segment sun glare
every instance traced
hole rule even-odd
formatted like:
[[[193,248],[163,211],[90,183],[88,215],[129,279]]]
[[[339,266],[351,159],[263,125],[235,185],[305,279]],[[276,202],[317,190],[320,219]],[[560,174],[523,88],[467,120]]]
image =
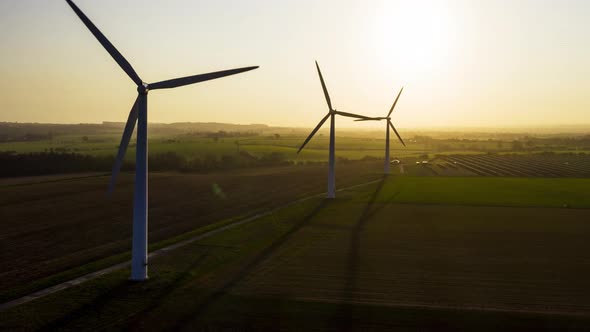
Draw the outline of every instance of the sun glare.
[[[393,68],[410,76],[429,72],[447,64],[450,57],[452,38],[451,30],[452,26],[448,8],[438,1],[405,1],[393,3],[389,2],[383,4],[381,9],[377,14],[374,22],[374,51],[385,67]]]

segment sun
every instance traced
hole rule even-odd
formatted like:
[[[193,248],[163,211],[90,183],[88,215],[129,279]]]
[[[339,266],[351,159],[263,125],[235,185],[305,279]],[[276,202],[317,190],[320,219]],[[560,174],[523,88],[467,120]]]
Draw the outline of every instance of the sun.
[[[452,28],[452,21],[449,8],[445,7],[442,1],[405,1],[393,2],[387,1],[379,8],[379,12],[375,13],[372,36],[374,54],[384,66],[394,68],[407,74],[421,74],[430,72],[440,67],[448,64],[451,57],[450,53],[453,41]]]

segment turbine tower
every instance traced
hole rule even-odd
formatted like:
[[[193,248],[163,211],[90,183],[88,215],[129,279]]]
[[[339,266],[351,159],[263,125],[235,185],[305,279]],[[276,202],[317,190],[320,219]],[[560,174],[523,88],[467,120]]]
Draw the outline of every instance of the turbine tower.
[[[332,107],[331,100],[318,64],[316,60],[316,66],[323,90],[329,111],[314,129],[306,139],[297,152],[298,154],[305,146],[322,126],[329,117],[330,119],[330,134],[329,157],[328,189],[326,197],[330,199],[335,198],[335,115],[339,115],[347,117],[351,117],[359,119],[369,120],[370,118],[360,115],[338,111]]]
[[[391,115],[394,109],[403,90],[403,86],[397,96],[390,110],[386,117],[379,117],[364,119],[354,120],[357,121],[377,121],[386,120],[386,141],[385,150],[384,173],[389,175],[390,169],[390,147],[389,149],[390,143],[390,127],[391,127],[400,141],[404,147],[406,146],[404,142],[394,126],[391,121]]]
[[[138,95],[130,111],[113,168],[109,191],[112,192],[128,145],[137,121],[136,170],[135,179],[133,225],[132,246],[131,280],[143,281],[147,279],[147,262],[148,206],[148,149],[147,132],[148,128],[147,97],[150,90],[166,89],[173,88],[228,76],[258,68],[257,66],[234,69],[172,79],[149,84],[144,82],[138,75],[129,63],[79,8],[70,0],[65,0],[90,31],[123,70],[137,86]]]

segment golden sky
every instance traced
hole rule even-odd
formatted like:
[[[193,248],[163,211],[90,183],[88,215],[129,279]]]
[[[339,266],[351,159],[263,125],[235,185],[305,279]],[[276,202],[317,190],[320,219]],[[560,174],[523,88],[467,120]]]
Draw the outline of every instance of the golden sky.
[[[590,1],[580,0],[461,1],[313,0],[198,1],[78,0],[77,4],[130,62],[146,82],[258,64],[260,69],[243,74],[181,88],[150,92],[149,120],[153,122],[206,122],[263,123],[284,126],[314,126],[327,110],[313,60],[320,64],[335,107],[340,110],[378,116],[385,115],[402,85],[405,89],[394,115],[397,127],[446,126],[516,126],[590,123],[590,19]],[[0,121],[71,123],[111,121],[125,121],[136,94],[134,85],[83,25],[64,1],[1,0],[0,10]],[[374,123],[359,124],[339,119],[338,125],[366,127],[378,125]]]

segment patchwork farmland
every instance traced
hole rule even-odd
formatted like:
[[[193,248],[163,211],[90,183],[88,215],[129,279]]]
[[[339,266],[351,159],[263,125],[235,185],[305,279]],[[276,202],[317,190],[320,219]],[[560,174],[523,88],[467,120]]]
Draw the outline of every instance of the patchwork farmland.
[[[439,156],[431,160],[426,161],[420,160],[416,161],[416,165],[404,166],[417,175],[464,176],[486,176],[519,177],[568,177],[577,178],[590,177],[590,155],[584,154],[474,154],[464,155],[457,154]]]
[[[337,137],[337,189],[354,185],[331,201],[313,196],[326,190],[327,135],[317,137],[300,156],[296,151],[303,138],[284,130],[280,134],[259,136],[204,135],[153,136],[150,182],[150,252],[162,251],[150,260],[149,281],[139,284],[128,282],[129,270],[118,264],[128,261],[131,235],[133,164],[128,162],[112,197],[106,195],[111,158],[117,138],[105,136],[54,136],[52,152],[44,142],[6,142],[13,151],[2,154],[17,170],[20,161],[35,165],[69,156],[101,166],[36,176],[0,179],[1,250],[0,297],[4,303],[55,285],[71,285],[74,279],[115,265],[120,267],[93,280],[2,311],[0,330],[264,330],[307,330],[330,331],[353,330],[521,330],[541,328],[585,330],[590,324],[588,235],[590,212],[590,154],[578,153],[579,141],[564,146],[559,138],[525,144],[529,151],[512,149],[512,145],[483,138],[471,140],[445,139],[435,140],[419,136],[408,140],[408,148],[391,147],[392,175],[383,177],[383,137]]]
[[[276,211],[271,215],[172,251],[153,260],[150,281],[140,284],[127,281],[128,270],[123,270],[4,312],[0,327],[4,329],[50,329],[83,330],[89,328],[104,330],[230,330],[239,329],[265,331],[292,329],[318,331],[353,330],[476,330],[483,331],[536,329],[585,330],[590,323],[590,276],[587,234],[590,229],[587,220],[590,202],[582,193],[590,189],[590,180],[562,179],[403,177],[388,177],[376,183],[342,192],[336,200],[315,199]],[[568,187],[570,180],[580,182],[566,197],[581,208],[555,208],[563,198],[548,192],[545,198],[532,194],[517,207],[500,206],[506,191],[521,196],[549,180],[551,189],[561,180]],[[484,187],[496,181],[505,181],[495,190],[477,190],[467,193],[472,201],[469,206],[455,205],[453,196],[464,188]],[[421,204],[405,202],[412,197],[423,197]]]

